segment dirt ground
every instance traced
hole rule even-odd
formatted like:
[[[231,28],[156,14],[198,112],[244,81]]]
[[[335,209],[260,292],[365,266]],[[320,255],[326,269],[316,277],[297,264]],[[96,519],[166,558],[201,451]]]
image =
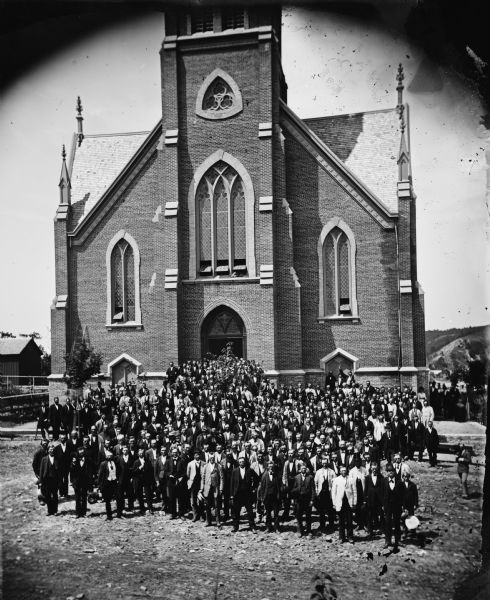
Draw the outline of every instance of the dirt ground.
[[[229,523],[220,530],[189,521],[172,521],[160,513],[107,522],[103,513],[103,504],[93,505],[88,519],[75,519],[73,499],[59,504],[60,516],[47,518],[46,509],[38,504],[31,462],[37,441],[0,442],[0,474],[2,485],[3,597],[7,600],[46,599],[127,600],[135,598],[181,599],[308,599],[312,576],[322,571],[329,573],[340,599],[382,600],[386,598],[443,600],[451,598],[457,585],[479,567],[481,503],[483,467],[473,465],[470,480],[471,499],[463,500],[460,495],[454,457],[447,456],[436,469],[429,468],[427,462],[413,464],[414,480],[419,488],[421,529],[425,543],[423,548],[413,542],[403,545],[398,554],[383,555],[383,538],[364,542],[365,533],[359,534],[354,545],[340,544],[336,535],[297,539],[293,520],[280,534],[250,533],[244,519],[239,534],[233,534]],[[482,442],[476,448],[482,462],[483,446]]]

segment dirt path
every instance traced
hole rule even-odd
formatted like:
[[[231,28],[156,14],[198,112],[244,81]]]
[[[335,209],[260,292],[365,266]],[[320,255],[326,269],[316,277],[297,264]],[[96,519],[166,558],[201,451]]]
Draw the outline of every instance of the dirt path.
[[[316,572],[325,571],[331,575],[340,598],[369,600],[450,599],[458,583],[478,568],[483,467],[474,467],[470,483],[473,499],[460,499],[455,462],[444,462],[438,469],[430,469],[426,462],[414,465],[414,479],[418,485],[424,510],[420,516],[427,543],[423,550],[413,543],[402,547],[398,554],[382,555],[383,540],[362,541],[363,533],[354,546],[338,544],[337,535],[297,539],[293,520],[282,534],[251,534],[243,521],[243,532],[233,534],[229,525],[219,530],[188,521],[172,521],[160,514],[106,522],[102,504],[95,504],[88,519],[75,519],[73,500],[59,504],[61,516],[47,518],[45,508],[38,505],[31,464],[36,442],[0,442],[0,474],[2,483],[3,591],[5,600],[49,599],[64,600],[69,597],[91,600],[127,600],[135,598],[184,599],[307,599],[311,578]],[[367,558],[367,551],[373,554],[372,560]],[[388,571],[380,575],[385,564]]]

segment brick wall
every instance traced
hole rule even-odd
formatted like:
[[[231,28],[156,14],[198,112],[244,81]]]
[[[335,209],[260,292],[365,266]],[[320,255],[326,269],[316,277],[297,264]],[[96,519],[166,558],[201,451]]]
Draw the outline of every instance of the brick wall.
[[[398,295],[395,230],[385,230],[360,206],[292,139],[287,139],[287,157],[288,161],[287,178],[288,200],[293,211],[294,256],[296,270],[302,287],[301,304],[303,347],[303,368],[318,368],[320,359],[338,347],[359,358],[359,366],[397,366],[398,350]],[[318,322],[319,310],[319,270],[317,246],[323,226],[334,217],[341,217],[353,231],[357,245],[356,268],[357,294],[359,313],[359,322],[343,321]]]

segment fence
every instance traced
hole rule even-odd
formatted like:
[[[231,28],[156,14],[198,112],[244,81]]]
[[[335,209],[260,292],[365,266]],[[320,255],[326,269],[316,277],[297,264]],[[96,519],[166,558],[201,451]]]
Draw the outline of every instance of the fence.
[[[47,376],[32,376],[28,375],[24,376],[16,375],[1,375],[1,384],[0,388],[7,391],[13,389],[13,388],[18,389],[23,392],[46,392],[48,389],[48,380]]]

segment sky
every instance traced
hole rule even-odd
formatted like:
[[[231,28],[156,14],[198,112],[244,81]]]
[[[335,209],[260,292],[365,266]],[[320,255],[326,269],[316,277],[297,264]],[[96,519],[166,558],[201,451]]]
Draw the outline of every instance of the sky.
[[[476,93],[450,69],[435,65],[382,16],[368,25],[348,17],[312,9],[292,8],[283,10],[282,61],[288,87],[288,104],[302,118],[389,108],[396,106],[396,68],[402,61],[405,74],[404,100],[409,104],[410,140],[414,186],[417,197],[418,278],[425,292],[426,329],[443,329],[488,323],[489,281],[489,218],[486,200],[487,165],[485,155],[489,135],[479,123],[483,109]],[[58,202],[62,143],[69,149],[76,126],[75,109],[77,95],[82,98],[85,133],[109,133],[151,130],[160,118],[160,49],[164,33],[163,14],[154,12],[87,37],[21,75],[0,97],[0,173],[2,184],[0,202],[0,330],[16,334],[39,331],[43,347],[50,348],[50,306],[55,293],[53,220]]]

